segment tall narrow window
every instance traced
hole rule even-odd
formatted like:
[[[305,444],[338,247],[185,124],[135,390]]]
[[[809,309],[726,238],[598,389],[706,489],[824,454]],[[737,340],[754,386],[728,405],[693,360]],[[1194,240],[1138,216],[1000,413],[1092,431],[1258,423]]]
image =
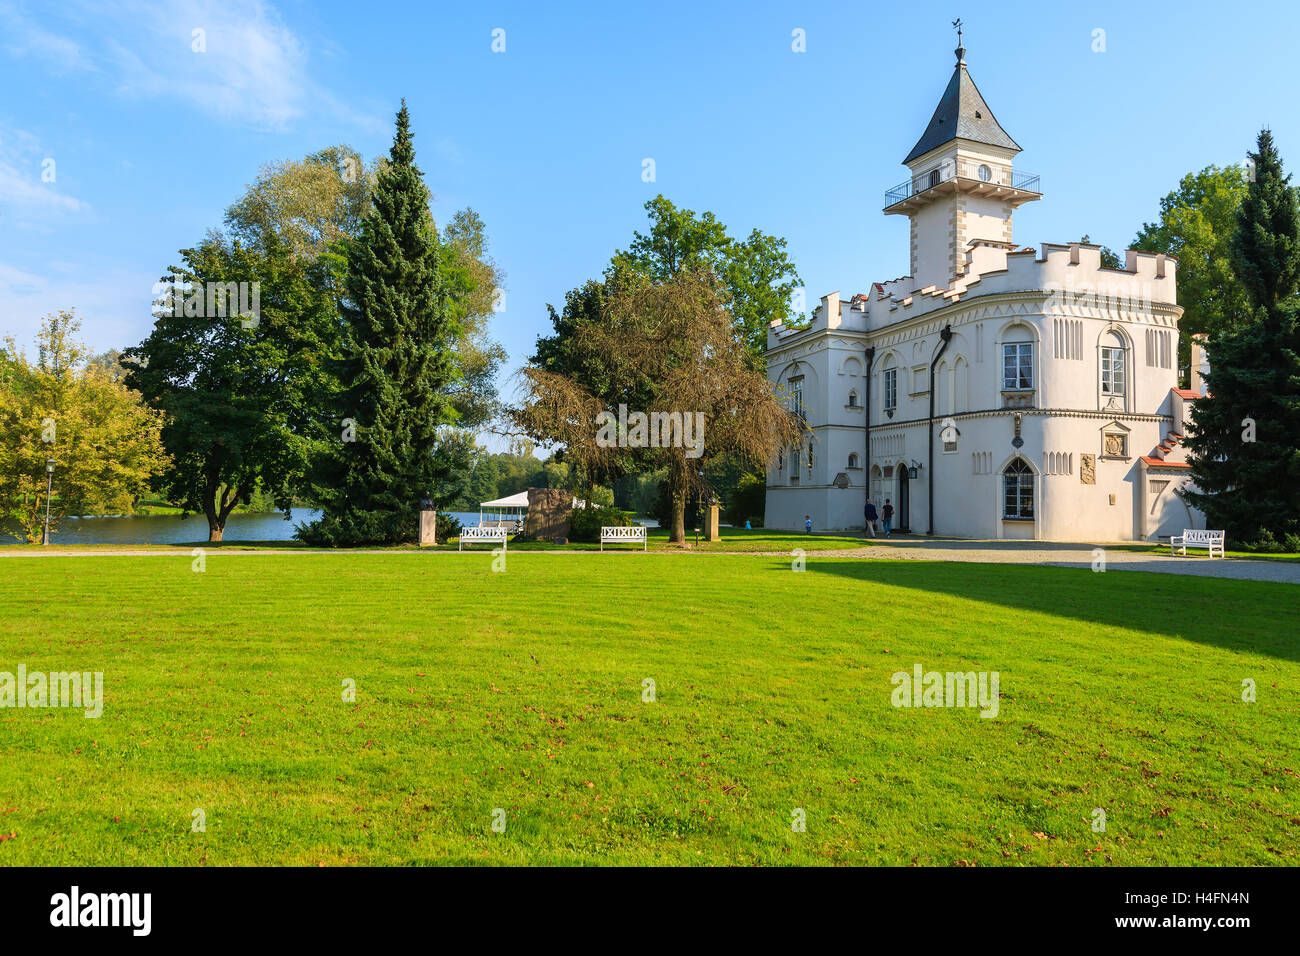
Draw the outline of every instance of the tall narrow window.
[[[937,168],[930,171],[928,179],[928,185],[930,189],[940,184],[941,178],[941,171]]]
[[[803,376],[789,380],[790,390],[790,410],[796,415],[801,417],[804,415],[803,394]]]
[[[1125,351],[1122,340],[1117,333],[1110,332],[1103,338],[1100,353],[1101,393],[1106,396],[1119,397],[1125,395]]]
[[[883,374],[883,404],[885,409],[890,412],[894,411],[897,406],[897,368],[886,368]]]
[[[1004,517],[1009,518],[1030,519],[1034,518],[1033,499],[1033,472],[1021,458],[1016,458],[1004,469]]]
[[[1003,345],[1003,390],[1016,390],[1033,388],[1033,343],[1008,343]]]

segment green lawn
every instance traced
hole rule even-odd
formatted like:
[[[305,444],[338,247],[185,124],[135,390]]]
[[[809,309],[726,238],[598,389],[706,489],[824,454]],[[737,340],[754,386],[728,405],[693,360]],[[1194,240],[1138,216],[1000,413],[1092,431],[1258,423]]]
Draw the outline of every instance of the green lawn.
[[[789,552],[796,548],[812,551],[860,548],[869,543],[858,533],[821,533],[809,534],[777,530],[730,528],[723,527],[720,532],[720,540],[712,543],[702,539],[697,542],[692,529],[687,529],[686,545],[689,550],[718,553]],[[190,551],[196,547],[212,550],[312,550],[297,540],[266,541],[232,540],[212,545],[201,538],[188,543],[171,545],[136,544],[61,545],[56,534],[51,547],[55,549],[83,551]],[[559,546],[549,541],[513,541],[507,546],[510,552],[541,551],[599,551],[599,544],[575,542]],[[649,528],[647,537],[648,551],[682,551],[682,546],[669,543],[667,528]],[[25,551],[38,547],[13,540],[0,538],[0,551]],[[378,547],[360,550],[389,551],[420,551],[415,544],[394,547]],[[458,541],[454,538],[435,547],[422,550],[458,551]],[[607,551],[640,551],[640,545],[618,544],[605,546]],[[465,546],[467,550],[490,550],[498,545],[480,542]],[[907,540],[907,535],[899,535],[898,540]]]
[[[0,709],[0,864],[490,863],[585,864],[1282,864],[1299,858],[1300,642],[1293,585],[1026,566],[809,558],[806,573],[791,573],[789,558],[692,554],[514,554],[504,574],[492,572],[492,554],[207,555],[205,573],[193,573],[188,552],[169,557],[0,559],[0,670],[103,670],[106,705],[97,721],[70,710]],[[890,674],[918,663],[928,669],[1000,672],[1000,713],[992,720],[971,709],[895,709]],[[207,832],[190,832],[193,809],[205,810]],[[1242,679],[1256,681],[1258,701],[1241,701]],[[356,703],[341,701],[343,680],[356,680]],[[1096,807],[1108,815],[1105,834],[1090,828]],[[505,833],[492,832],[493,809],[505,810]],[[807,832],[792,831],[793,810],[805,811]],[[644,679],[656,682],[656,702],[642,702]]]

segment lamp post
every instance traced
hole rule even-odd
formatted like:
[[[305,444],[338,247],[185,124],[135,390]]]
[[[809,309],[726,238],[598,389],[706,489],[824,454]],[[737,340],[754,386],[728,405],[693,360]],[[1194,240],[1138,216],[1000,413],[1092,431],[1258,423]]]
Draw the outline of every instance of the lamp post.
[[[47,475],[47,489],[46,510],[43,534],[42,545],[46,547],[49,543],[50,500],[52,489],[52,477],[55,467],[55,462],[53,458],[47,459],[45,467]]]

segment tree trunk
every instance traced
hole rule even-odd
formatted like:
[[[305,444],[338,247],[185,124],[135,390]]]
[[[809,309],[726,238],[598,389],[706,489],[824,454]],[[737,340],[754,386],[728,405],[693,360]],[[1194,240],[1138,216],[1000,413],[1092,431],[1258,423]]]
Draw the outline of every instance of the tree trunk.
[[[671,489],[672,509],[672,517],[670,531],[670,543],[684,544],[685,538],[685,510],[688,485],[686,465],[681,455],[672,455],[668,475]]]
[[[204,497],[204,510],[209,528],[209,543],[222,543],[225,523],[238,499],[238,489],[231,489],[219,484],[211,484]]]
[[[223,523],[219,520],[215,500],[216,488],[210,485],[203,498],[204,512],[209,528],[209,543],[216,543],[221,542],[224,528]]]

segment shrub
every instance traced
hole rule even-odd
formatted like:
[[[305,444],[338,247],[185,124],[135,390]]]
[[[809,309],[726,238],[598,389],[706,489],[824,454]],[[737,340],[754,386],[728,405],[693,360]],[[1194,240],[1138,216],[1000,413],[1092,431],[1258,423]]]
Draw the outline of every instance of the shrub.
[[[765,510],[766,479],[764,474],[752,474],[742,477],[735,488],[728,497],[723,519],[732,525],[743,527],[745,521],[750,520],[754,527],[759,527]]]
[[[1240,550],[1257,553],[1280,553],[1283,549],[1283,545],[1279,543],[1268,529],[1261,529],[1256,537],[1251,541],[1242,543],[1238,546]]]
[[[446,512],[438,511],[436,517],[436,539],[439,544],[445,543],[451,539],[459,536],[463,527],[458,519]]]
[[[627,511],[607,506],[575,509],[571,514],[571,524],[570,539],[576,542],[598,542],[602,526],[631,526],[635,523]]]

